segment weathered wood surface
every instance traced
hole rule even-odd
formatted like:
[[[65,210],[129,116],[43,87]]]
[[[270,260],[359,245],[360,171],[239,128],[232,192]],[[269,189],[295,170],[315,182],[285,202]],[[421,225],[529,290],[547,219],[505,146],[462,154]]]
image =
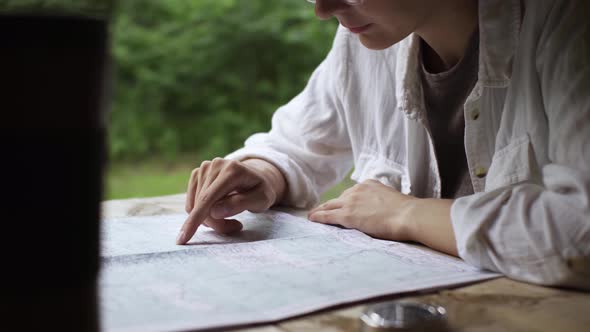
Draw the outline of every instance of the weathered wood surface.
[[[443,290],[421,295],[414,294],[394,297],[399,300],[438,304],[447,308],[451,328],[455,331],[491,332],[508,331],[586,332],[590,330],[590,293],[536,286],[507,279],[507,277],[449,290]],[[359,317],[367,303],[342,307],[288,320],[271,325],[241,329],[250,332],[299,331],[359,331],[360,325]],[[160,215],[184,212],[184,194],[151,198],[107,201],[103,203],[103,217],[109,217]]]

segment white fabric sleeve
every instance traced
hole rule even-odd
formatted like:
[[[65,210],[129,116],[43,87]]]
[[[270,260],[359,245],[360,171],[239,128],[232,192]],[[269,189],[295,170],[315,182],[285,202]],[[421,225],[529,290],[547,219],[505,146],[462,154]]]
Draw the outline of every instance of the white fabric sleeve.
[[[544,285],[563,286],[590,290],[590,70],[588,66],[590,57],[590,1],[556,1],[547,19],[540,43],[537,67],[548,124],[548,155],[551,162],[541,169],[543,185],[520,183],[510,187],[460,198],[453,204],[451,214],[460,256],[470,264],[500,272],[512,278]]]
[[[267,133],[257,133],[247,139],[243,148],[228,155],[226,159],[244,160],[250,158],[258,158],[270,162],[281,171],[287,182],[287,193],[285,198],[280,204],[301,208],[310,208],[318,203],[322,192],[342,180],[352,167],[353,160],[351,146],[341,102],[342,88],[345,84],[347,48],[346,37],[338,31],[332,49],[326,58],[313,73],[305,89],[287,104],[277,110],[273,116],[271,130]]]

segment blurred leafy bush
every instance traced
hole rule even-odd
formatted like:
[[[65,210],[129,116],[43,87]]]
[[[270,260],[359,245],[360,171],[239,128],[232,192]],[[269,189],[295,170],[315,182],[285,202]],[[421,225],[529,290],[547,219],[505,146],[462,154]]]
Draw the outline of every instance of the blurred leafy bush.
[[[92,16],[105,17],[110,16],[114,4],[114,0],[0,0],[0,14],[12,14],[19,13],[48,15],[48,14]]]
[[[113,25],[113,47],[115,82],[113,107],[109,122],[111,157],[115,160],[139,159],[147,156],[160,155],[172,160],[180,152],[198,153],[200,159],[221,156],[241,146],[245,138],[254,132],[269,130],[272,112],[296,95],[304,86],[311,72],[321,61],[329,50],[337,22],[321,22],[314,17],[313,7],[303,0],[127,0],[119,2]]]

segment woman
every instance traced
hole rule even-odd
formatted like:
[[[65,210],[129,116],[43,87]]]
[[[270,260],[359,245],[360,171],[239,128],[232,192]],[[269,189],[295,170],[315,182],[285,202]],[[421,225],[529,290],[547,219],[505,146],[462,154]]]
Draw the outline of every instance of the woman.
[[[354,164],[353,179],[359,183],[338,197],[310,211],[309,220],[352,228],[383,239],[418,242],[440,251],[462,257],[466,262],[532,283],[590,289],[590,93],[590,71],[587,65],[590,58],[590,2],[579,0],[480,0],[316,0],[316,15],[323,19],[335,16],[341,23],[330,53],[312,76],[305,90],[274,114],[271,132],[252,135],[243,148],[224,158],[205,162],[191,174],[186,207],[189,216],[179,235],[178,244],[187,243],[202,222],[222,233],[238,231],[242,226],[238,221],[222,219],[246,210],[258,212],[277,204],[306,208],[316,206],[320,193],[342,179]]]

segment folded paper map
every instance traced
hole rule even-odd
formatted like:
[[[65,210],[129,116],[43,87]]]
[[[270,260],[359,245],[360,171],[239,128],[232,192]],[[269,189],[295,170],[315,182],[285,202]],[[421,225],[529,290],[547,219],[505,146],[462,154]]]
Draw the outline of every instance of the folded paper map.
[[[235,218],[244,223],[244,230],[233,236],[223,236],[202,225],[187,246],[175,246],[175,238],[187,215],[178,215],[108,219],[102,222],[102,260],[100,281],[101,325],[105,331],[168,331],[218,328],[275,321],[338,305],[386,295],[442,288],[497,277],[497,274],[480,271],[455,258],[415,245],[374,239],[360,232],[316,223],[282,212],[270,211],[262,214],[242,213]]]

